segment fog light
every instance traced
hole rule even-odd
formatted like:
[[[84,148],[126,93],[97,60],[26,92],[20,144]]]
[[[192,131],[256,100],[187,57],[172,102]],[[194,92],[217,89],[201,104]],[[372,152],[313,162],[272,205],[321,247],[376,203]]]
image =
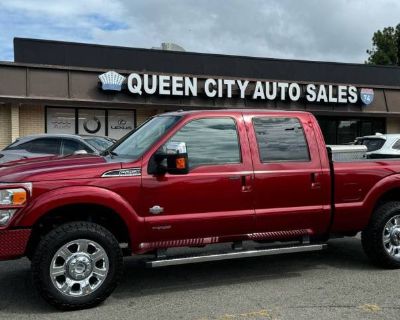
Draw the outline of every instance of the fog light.
[[[11,219],[16,211],[15,209],[5,209],[1,210],[0,211],[0,226],[5,226]]]

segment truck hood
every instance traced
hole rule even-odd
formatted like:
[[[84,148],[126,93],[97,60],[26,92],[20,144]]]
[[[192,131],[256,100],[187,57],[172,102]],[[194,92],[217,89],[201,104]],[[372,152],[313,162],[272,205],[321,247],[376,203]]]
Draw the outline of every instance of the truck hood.
[[[94,155],[77,155],[64,157],[51,156],[27,159],[10,162],[0,166],[0,182],[12,183],[21,182],[49,181],[73,179],[87,179],[100,177],[103,173],[107,171],[121,168],[121,163],[108,162],[105,157]]]

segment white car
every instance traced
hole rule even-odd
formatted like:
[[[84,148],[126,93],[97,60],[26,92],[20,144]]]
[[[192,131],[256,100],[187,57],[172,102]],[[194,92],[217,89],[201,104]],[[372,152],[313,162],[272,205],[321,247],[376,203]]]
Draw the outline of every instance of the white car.
[[[376,159],[379,158],[400,158],[400,134],[384,134],[376,133],[378,134],[356,138],[355,145],[364,145],[368,148],[367,157],[370,158]]]
[[[76,152],[82,151],[88,154],[99,154],[115,143],[115,140],[107,137],[70,135],[66,134],[42,134],[40,135],[33,135],[17,139],[15,142],[0,151],[0,164],[23,159],[48,156],[64,156],[72,154]]]

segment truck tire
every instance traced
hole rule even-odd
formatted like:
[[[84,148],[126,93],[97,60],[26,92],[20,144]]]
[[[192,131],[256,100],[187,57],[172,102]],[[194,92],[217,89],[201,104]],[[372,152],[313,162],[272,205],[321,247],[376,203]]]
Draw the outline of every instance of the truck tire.
[[[391,201],[383,204],[376,208],[367,227],[362,232],[362,245],[365,253],[374,264],[381,267],[394,269],[395,268],[400,268],[400,202],[396,201]]]
[[[41,296],[50,304],[61,310],[73,310],[94,307],[106,299],[114,290],[122,277],[123,267],[122,253],[117,240],[108,230],[97,224],[86,222],[72,222],[60,226],[50,232],[42,238],[35,251],[32,260],[32,274],[34,284]]]

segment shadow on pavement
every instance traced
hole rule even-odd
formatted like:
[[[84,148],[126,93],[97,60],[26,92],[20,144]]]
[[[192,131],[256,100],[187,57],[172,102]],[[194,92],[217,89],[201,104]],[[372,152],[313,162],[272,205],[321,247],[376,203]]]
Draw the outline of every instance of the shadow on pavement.
[[[375,269],[369,262],[362,251],[360,240],[356,238],[348,238],[329,241],[328,249],[322,252],[308,253],[263,257],[205,263],[189,265],[167,267],[156,269],[146,269],[140,264],[140,260],[134,257],[125,259],[125,272],[123,281],[112,295],[116,301],[123,299],[130,299],[140,296],[150,296],[169,292],[230,285],[296,277],[301,277],[303,272],[315,270],[334,269],[369,271]],[[0,312],[41,314],[57,312],[56,310],[46,304],[37,294],[32,284],[29,260],[21,260],[4,262],[0,263]]]

